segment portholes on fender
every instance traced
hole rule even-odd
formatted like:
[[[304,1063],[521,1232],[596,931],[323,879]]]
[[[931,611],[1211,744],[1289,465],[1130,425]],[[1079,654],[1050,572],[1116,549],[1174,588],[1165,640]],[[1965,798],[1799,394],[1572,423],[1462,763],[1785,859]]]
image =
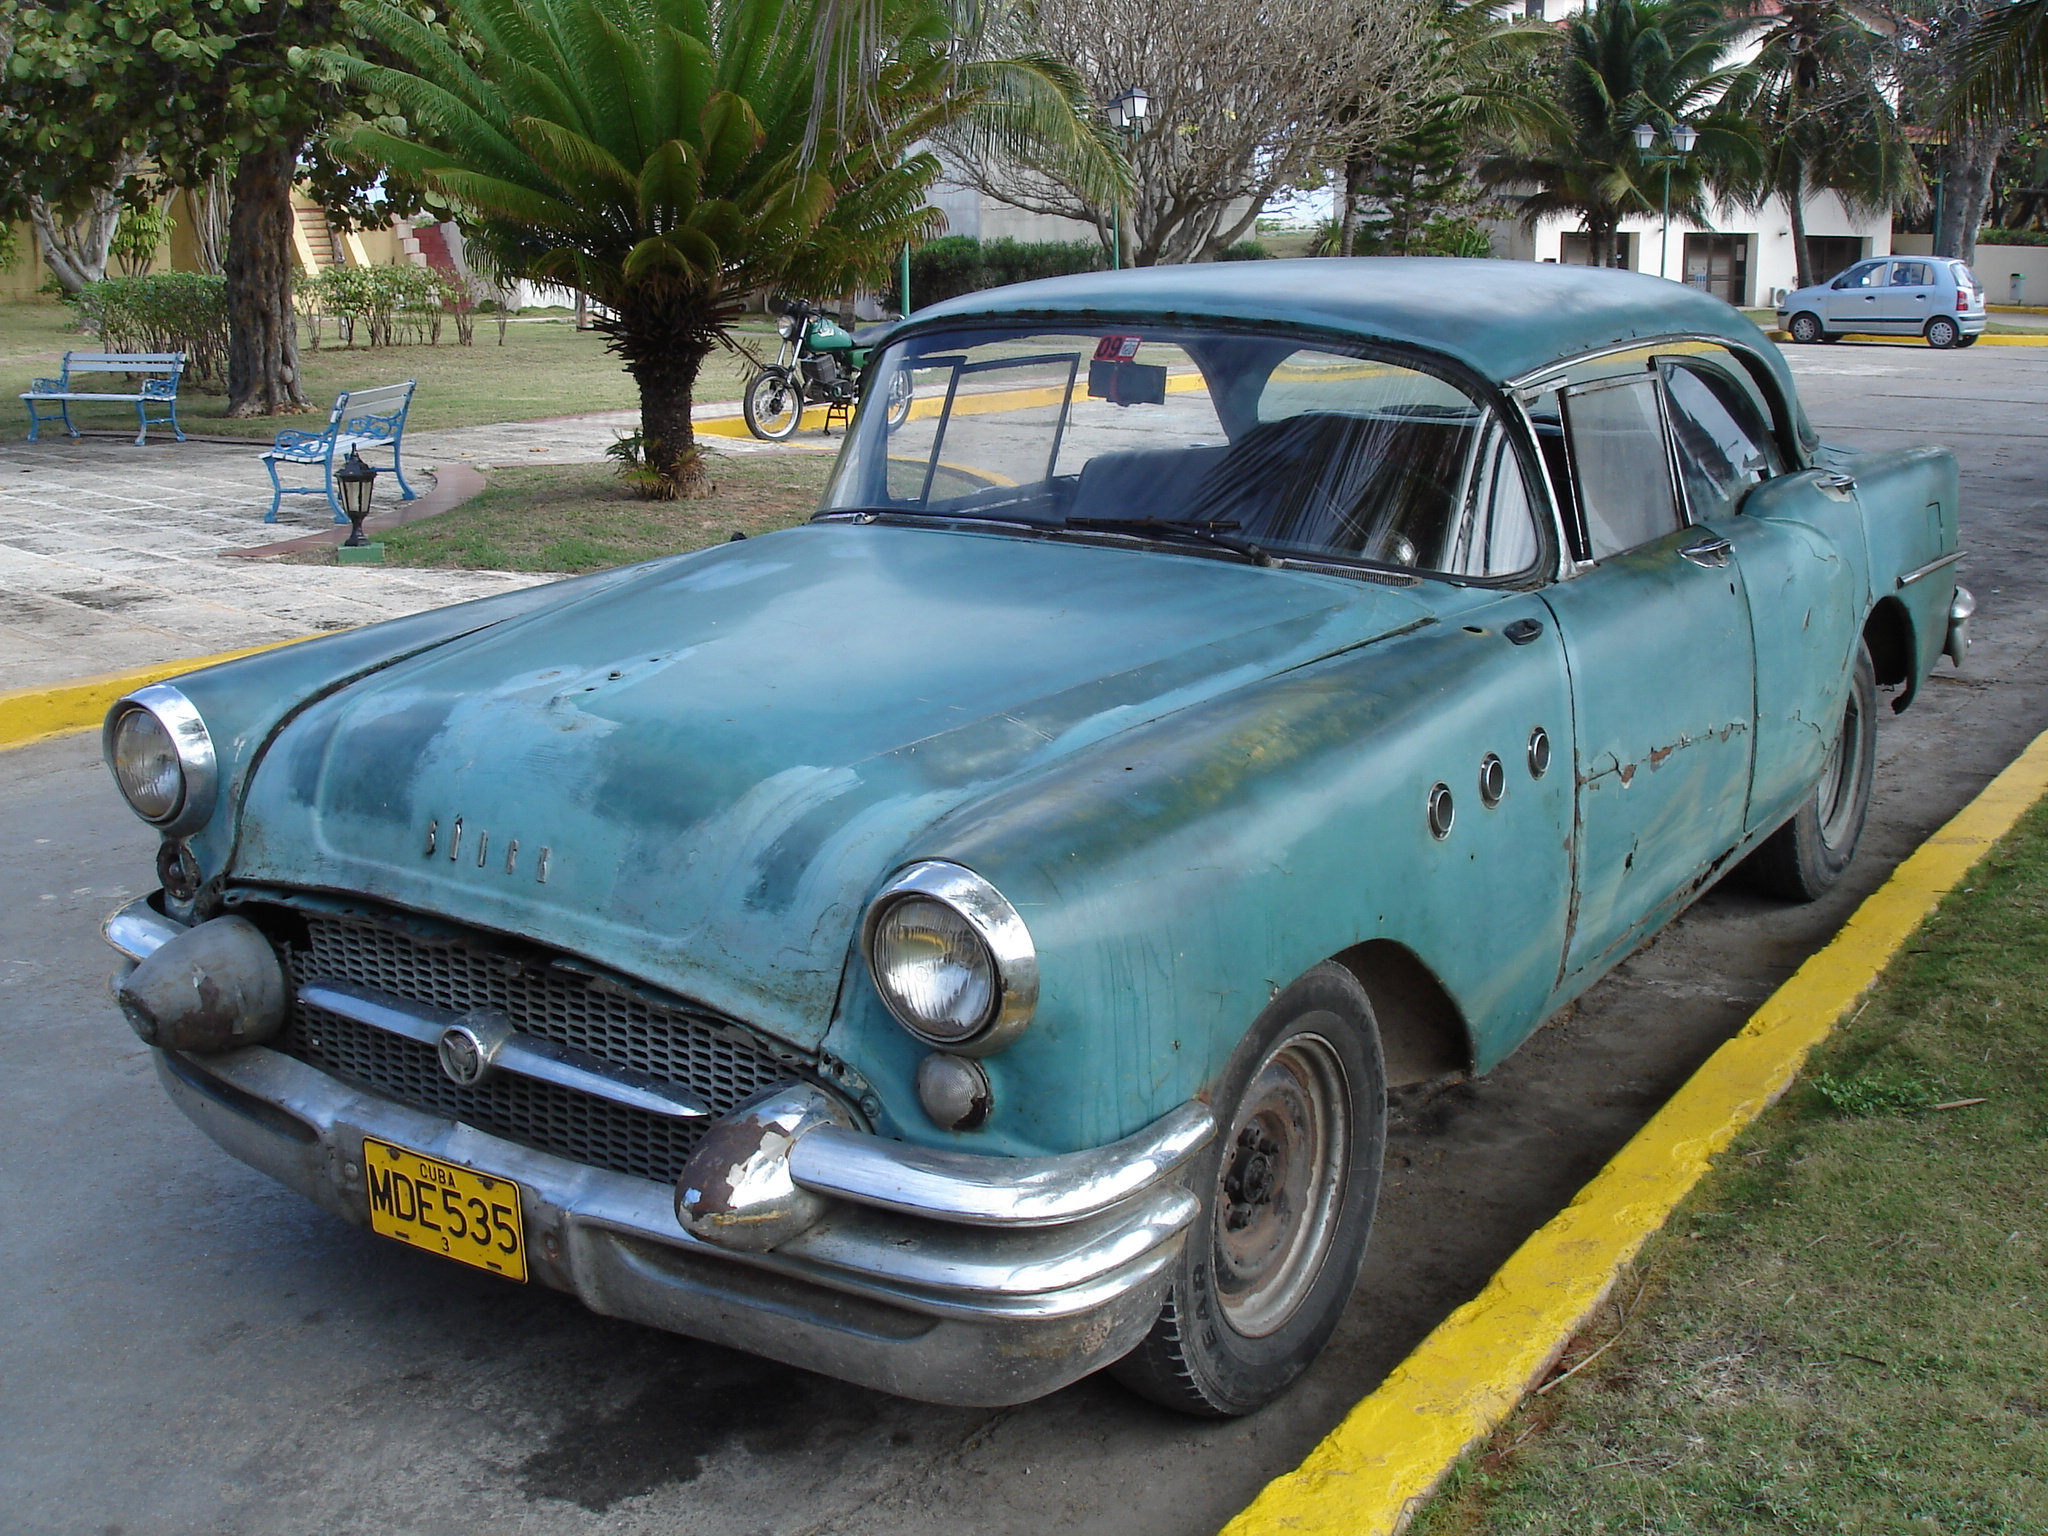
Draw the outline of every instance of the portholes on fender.
[[[1478,784],[1480,800],[1483,806],[1490,809],[1498,805],[1505,794],[1505,773],[1503,764],[1497,755],[1489,753],[1483,758],[1479,771]]]
[[[1430,790],[1427,805],[1427,820],[1430,832],[1435,839],[1442,840],[1449,836],[1454,823],[1455,811],[1452,793],[1447,784],[1438,781]]]
[[[1532,779],[1540,779],[1547,772],[1551,761],[1551,744],[1547,731],[1539,725],[1532,732],[1527,743],[1527,766]]]

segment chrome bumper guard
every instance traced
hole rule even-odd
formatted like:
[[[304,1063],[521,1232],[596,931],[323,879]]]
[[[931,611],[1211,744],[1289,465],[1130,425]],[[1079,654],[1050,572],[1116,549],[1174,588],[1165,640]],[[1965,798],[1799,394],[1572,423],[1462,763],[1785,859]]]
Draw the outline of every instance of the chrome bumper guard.
[[[763,1252],[702,1238],[681,1225],[672,1186],[571,1162],[367,1093],[283,1053],[257,1046],[205,1057],[158,1051],[158,1074],[177,1105],[224,1149],[360,1226],[369,1221],[361,1142],[367,1135],[516,1181],[521,1187],[531,1275],[604,1313],[707,1339],[902,1395],[949,1404],[989,1406],[1030,1400],[1075,1380],[1128,1352],[1150,1327],[1198,1204],[1180,1173],[1215,1130],[1208,1108],[1191,1102],[1118,1144],[1062,1156],[1016,1159],[918,1149],[835,1124],[818,1124],[782,1148],[788,1178],[818,1200],[816,1217]],[[136,961],[185,930],[140,901],[107,919],[108,943]]]
[[[1970,623],[1976,611],[1976,600],[1970,590],[1958,585],[1950,607],[1943,655],[1947,655],[1956,667],[1962,667],[1971,641]]]

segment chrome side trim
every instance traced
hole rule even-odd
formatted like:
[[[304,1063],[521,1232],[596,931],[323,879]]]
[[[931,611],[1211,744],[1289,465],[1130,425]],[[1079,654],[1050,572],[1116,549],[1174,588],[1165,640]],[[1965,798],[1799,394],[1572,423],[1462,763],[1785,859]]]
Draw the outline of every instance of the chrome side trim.
[[[580,1050],[513,1029],[495,1041],[489,1057],[489,1068],[546,1082],[642,1110],[675,1118],[708,1117],[711,1108],[696,1094],[652,1075],[613,1065]],[[299,986],[297,996],[303,1003],[439,1049],[443,1036],[473,1017],[389,997],[353,984],[315,981]]]
[[[1897,578],[1898,589],[1903,589],[1938,571],[1955,564],[1963,558],[1965,552],[1959,549],[1902,575]]]
[[[1199,1150],[1215,1132],[1215,1120],[1205,1105],[1190,1101],[1132,1136],[1103,1147],[1043,1158],[1019,1159],[918,1148],[827,1125],[797,1139],[788,1153],[793,1181],[807,1189],[873,1207],[975,1226],[1038,1226],[1075,1222],[1103,1212],[1161,1180]]]
[[[168,941],[191,930],[157,912],[144,897],[130,903],[109,915],[102,923],[102,934],[108,944],[131,961],[139,963]]]

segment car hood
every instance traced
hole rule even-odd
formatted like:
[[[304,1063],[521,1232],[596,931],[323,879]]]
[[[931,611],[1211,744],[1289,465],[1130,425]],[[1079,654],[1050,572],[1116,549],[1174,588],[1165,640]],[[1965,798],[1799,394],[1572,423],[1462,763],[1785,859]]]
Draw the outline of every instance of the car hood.
[[[631,579],[406,659],[316,702],[283,728],[248,783],[235,860],[235,879],[358,893],[542,942],[682,994],[800,1045],[816,1045],[827,1026],[863,904],[935,819],[1016,775],[1175,709],[1429,619],[1425,592],[1173,553],[922,529],[823,523],[653,564]]]

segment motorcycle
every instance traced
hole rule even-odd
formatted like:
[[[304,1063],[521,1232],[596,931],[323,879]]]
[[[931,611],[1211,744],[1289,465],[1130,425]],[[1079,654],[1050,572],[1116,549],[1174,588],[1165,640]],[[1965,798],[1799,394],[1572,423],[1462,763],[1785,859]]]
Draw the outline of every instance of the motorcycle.
[[[781,343],[776,362],[757,373],[747,384],[742,400],[744,420],[753,436],[770,441],[785,441],[798,430],[806,404],[824,404],[827,412],[824,430],[829,434],[833,423],[849,423],[862,391],[864,376],[883,328],[848,333],[833,314],[804,300],[773,301],[769,307],[777,314]],[[912,397],[910,377],[900,370],[890,380],[887,419],[890,428],[900,426],[910,415]]]

